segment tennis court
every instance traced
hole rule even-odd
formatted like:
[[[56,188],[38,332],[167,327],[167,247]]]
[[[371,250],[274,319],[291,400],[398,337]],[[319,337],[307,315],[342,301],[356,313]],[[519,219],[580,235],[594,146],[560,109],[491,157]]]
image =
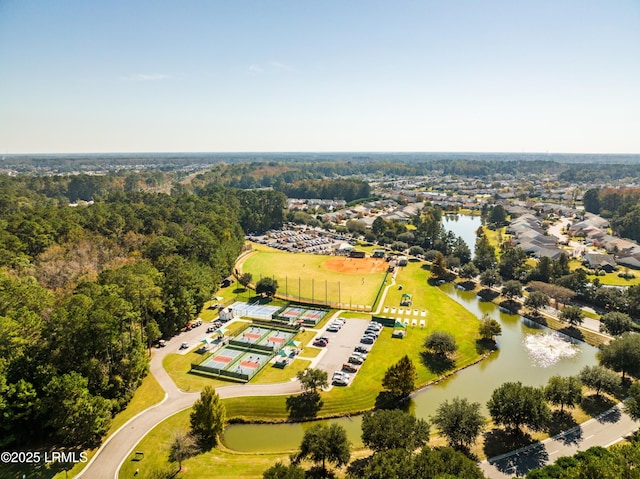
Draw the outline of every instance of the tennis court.
[[[300,315],[302,315],[305,311],[305,309],[300,307],[295,307],[289,306],[279,315],[281,316],[288,319],[298,319]]]
[[[258,303],[249,303],[237,301],[228,307],[235,312],[234,314],[241,317],[246,317],[254,319],[271,320],[273,315],[281,308],[276,306],[262,305]]]
[[[307,325],[314,326],[318,324],[327,314],[328,310],[306,308],[299,306],[287,306],[284,310],[277,314],[275,317],[282,320],[287,321],[291,324],[297,322],[301,322]]]
[[[229,344],[201,363],[192,365],[192,370],[197,371],[215,376],[243,381],[248,381],[264,367],[276,353],[282,349],[295,336],[296,332],[263,326],[254,324],[248,327],[230,340]]]
[[[234,349],[228,348],[223,348],[217,355],[213,356],[204,362],[202,365],[208,367],[216,369],[224,369],[238,357],[242,354],[242,351]]]

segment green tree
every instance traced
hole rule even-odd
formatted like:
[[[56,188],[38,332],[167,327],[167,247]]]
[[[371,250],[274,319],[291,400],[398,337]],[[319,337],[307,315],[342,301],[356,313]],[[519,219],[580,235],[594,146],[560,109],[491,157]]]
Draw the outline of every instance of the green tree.
[[[308,458],[316,464],[321,463],[322,470],[326,471],[326,462],[333,463],[339,468],[349,462],[351,453],[346,431],[343,427],[335,423],[333,423],[328,426],[321,424],[315,425],[306,430],[299,451],[295,456],[293,461],[296,466],[303,458]]]
[[[438,251],[435,256],[432,262],[430,269],[431,274],[431,278],[436,279],[442,279],[446,278],[448,273],[446,268],[445,259],[444,255]]]
[[[561,406],[561,411],[563,411],[565,406],[572,407],[579,403],[582,398],[582,384],[579,378],[573,377],[563,377],[555,375],[550,378],[544,390],[545,398],[552,404]]]
[[[600,331],[610,334],[614,336],[618,336],[633,329],[633,323],[631,318],[628,314],[614,311],[602,315],[600,319]]]
[[[489,242],[485,235],[481,235],[476,239],[475,250],[475,254],[473,262],[481,272],[490,269],[494,268],[497,264],[495,249]]]
[[[252,280],[252,274],[248,272],[244,272],[238,279],[238,281],[242,286],[246,288],[251,282]]]
[[[522,296],[522,285],[519,281],[515,280],[509,280],[504,283],[501,291],[502,295],[506,297],[510,301],[514,299],[514,298],[518,298]]]
[[[256,293],[260,295],[264,295],[268,297],[273,297],[276,293],[278,288],[278,284],[276,280],[272,278],[266,277],[259,280],[256,284]]]
[[[447,357],[457,351],[458,347],[454,336],[450,333],[443,331],[434,331],[424,340],[424,346],[428,351],[441,356]]]
[[[494,340],[496,336],[500,336],[502,331],[500,323],[496,320],[492,318],[486,313],[483,317],[479,326],[479,333],[482,339],[490,340]]]
[[[388,229],[388,225],[386,221],[381,216],[377,216],[374,220],[372,224],[372,230],[375,235],[379,237],[380,236]]]
[[[305,479],[306,474],[304,469],[296,465],[292,464],[285,466],[282,462],[278,461],[275,465],[266,470],[263,474],[263,479]]]
[[[502,205],[496,205],[492,207],[489,213],[488,221],[492,226],[497,227],[504,226],[507,222],[507,213],[505,209]]]
[[[580,371],[579,376],[580,379],[585,386],[595,390],[598,397],[602,391],[612,394],[616,394],[619,390],[621,381],[619,375],[610,369],[599,365],[594,366],[586,366]]]
[[[572,326],[576,326],[581,324],[584,320],[584,313],[580,307],[576,306],[569,305],[564,307],[560,313],[559,318],[560,319],[567,322]]]
[[[511,280],[519,278],[524,269],[527,256],[525,252],[519,247],[508,247],[501,256],[498,267],[498,270],[502,278],[507,280]]]
[[[432,478],[437,479],[484,479],[485,477],[482,471],[475,461],[469,458],[464,454],[449,447],[432,448],[424,447],[416,455],[410,451],[399,449],[393,449],[374,454],[371,460],[362,468],[349,471],[348,479],[385,479],[389,478],[418,479]]]
[[[629,389],[628,394],[628,398],[624,402],[624,410],[630,417],[636,421],[640,419],[640,381],[635,381]]]
[[[622,373],[623,380],[627,374],[636,378],[640,378],[640,335],[628,332],[617,337],[610,343],[602,347],[599,360],[601,365]]]
[[[461,278],[468,279],[472,279],[478,276],[479,272],[478,268],[471,262],[470,262],[466,264],[465,264],[460,268],[459,275]]]
[[[474,443],[481,432],[484,426],[485,419],[480,412],[480,404],[476,402],[471,403],[465,398],[454,397],[451,402],[447,401],[440,404],[433,419],[434,424],[437,426],[441,434],[446,437],[450,445],[457,449],[468,448]]]
[[[208,445],[216,445],[219,435],[223,432],[226,421],[226,410],[214,388],[210,386],[205,386],[201,393],[200,398],[193,403],[190,419],[191,429],[194,434],[200,436]]]
[[[417,372],[415,366],[409,357],[405,355],[395,364],[389,367],[385,373],[382,382],[382,386],[397,398],[407,398],[415,388],[415,382],[417,378]]]
[[[532,291],[525,300],[524,305],[531,308],[535,315],[539,315],[539,310],[549,305],[549,299],[548,295],[540,291]]]
[[[317,393],[317,390],[328,387],[328,372],[315,368],[306,368],[306,369],[297,373],[296,377],[299,380],[304,391],[310,393]]]
[[[363,415],[362,426],[362,439],[365,446],[376,452],[392,449],[399,449],[414,450],[427,444],[429,440],[429,425],[424,419],[416,419],[413,415],[398,409],[382,410],[374,412],[368,412]]]
[[[496,269],[487,269],[481,273],[480,278],[480,283],[488,288],[492,288],[492,287],[500,285],[502,281],[500,275]]]
[[[56,435],[61,444],[67,446],[74,446],[82,444],[92,446],[99,444],[101,438],[108,430],[111,420],[110,402],[102,397],[91,395],[88,389],[88,379],[75,372],[71,372],[60,376],[54,376],[45,387],[46,398],[44,413],[48,419],[47,425],[56,431]]]
[[[506,382],[493,391],[492,395],[487,404],[489,412],[495,423],[502,425],[513,431],[520,431],[521,426],[526,426],[535,431],[544,430],[550,417],[550,411],[545,399],[543,389],[527,386],[523,386],[521,382]]]

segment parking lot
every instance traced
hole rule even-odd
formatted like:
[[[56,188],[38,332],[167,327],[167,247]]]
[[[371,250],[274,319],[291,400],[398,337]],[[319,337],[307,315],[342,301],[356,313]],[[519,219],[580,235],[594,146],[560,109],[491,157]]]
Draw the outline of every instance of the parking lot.
[[[350,357],[353,353],[356,346],[365,346],[370,349],[373,345],[362,345],[360,341],[371,321],[359,319],[348,319],[340,329],[336,332],[331,332],[325,331],[331,322],[331,320],[315,337],[326,337],[330,340],[324,348],[326,350],[315,367],[328,373],[330,384],[333,372],[342,370],[343,364],[348,363]],[[351,373],[352,379],[356,373]],[[359,365],[354,366],[359,369]]]

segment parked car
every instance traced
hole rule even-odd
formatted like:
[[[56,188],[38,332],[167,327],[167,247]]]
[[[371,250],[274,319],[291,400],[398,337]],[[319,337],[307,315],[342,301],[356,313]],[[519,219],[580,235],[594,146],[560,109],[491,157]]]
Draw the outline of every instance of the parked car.
[[[362,358],[364,360],[366,360],[367,356],[367,354],[360,352],[353,351],[352,356],[356,356]]]
[[[346,363],[342,365],[342,370],[348,372],[354,373],[357,372],[357,368],[352,364],[350,363]]]
[[[166,341],[162,339],[160,339],[159,341],[158,339],[157,346],[158,348],[165,347],[166,345]]]
[[[317,339],[312,342],[313,346],[322,347],[326,347],[328,343],[328,342],[321,339]]]
[[[325,330],[328,332],[330,332],[335,333],[339,331],[339,329],[341,328],[336,325],[329,325],[329,327]]]
[[[375,339],[369,336],[365,336],[361,338],[360,342],[363,344],[373,344],[375,340]]]
[[[352,355],[352,356],[349,357],[348,362],[353,364],[362,365],[364,360],[361,357]]]
[[[339,376],[341,377],[334,377],[332,381],[333,384],[340,386],[348,386],[349,382],[348,380],[343,377]]]
[[[187,349],[189,346],[187,342],[182,342],[179,349]]]
[[[355,347],[355,351],[358,352],[365,353],[369,353],[370,351],[370,349],[368,347],[360,345],[359,345]]]

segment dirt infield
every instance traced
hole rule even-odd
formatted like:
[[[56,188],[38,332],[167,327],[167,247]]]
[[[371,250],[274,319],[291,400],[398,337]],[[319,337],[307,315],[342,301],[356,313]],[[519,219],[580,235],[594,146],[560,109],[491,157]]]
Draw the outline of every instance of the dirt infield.
[[[322,266],[329,270],[349,274],[363,274],[378,273],[386,271],[388,264],[383,259],[373,258],[360,258],[338,257],[334,257],[322,263]]]

